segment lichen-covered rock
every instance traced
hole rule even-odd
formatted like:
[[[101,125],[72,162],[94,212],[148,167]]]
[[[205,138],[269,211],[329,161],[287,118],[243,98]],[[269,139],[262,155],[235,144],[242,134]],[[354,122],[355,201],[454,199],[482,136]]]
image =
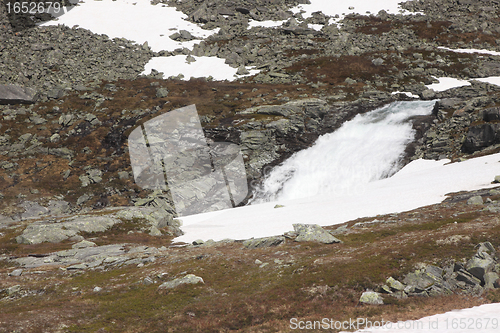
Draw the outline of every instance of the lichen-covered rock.
[[[405,289],[405,286],[400,282],[392,277],[390,277],[386,280],[386,284],[393,290],[397,291],[401,291]]]
[[[379,293],[372,291],[367,291],[362,294],[359,301],[364,304],[379,305],[384,304],[383,299]]]
[[[326,244],[337,243],[341,243],[341,241],[322,228],[322,227],[316,224],[295,224],[293,225],[295,232],[298,234],[294,241],[301,242],[317,242]]]

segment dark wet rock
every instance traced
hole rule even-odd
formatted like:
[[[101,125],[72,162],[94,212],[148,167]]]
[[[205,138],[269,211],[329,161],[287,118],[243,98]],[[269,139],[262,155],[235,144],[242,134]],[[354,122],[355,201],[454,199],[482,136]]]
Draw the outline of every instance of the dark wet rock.
[[[483,117],[484,121],[489,122],[497,120],[500,120],[500,108],[498,107],[494,107],[496,108],[490,108],[483,111]]]
[[[500,124],[483,124],[470,127],[466,138],[462,148],[464,152],[471,153],[480,150],[493,144],[500,143]]]
[[[456,280],[459,281],[461,281],[468,285],[474,286],[479,285],[481,284],[481,280],[480,280],[470,273],[464,269],[460,268],[457,272]]]

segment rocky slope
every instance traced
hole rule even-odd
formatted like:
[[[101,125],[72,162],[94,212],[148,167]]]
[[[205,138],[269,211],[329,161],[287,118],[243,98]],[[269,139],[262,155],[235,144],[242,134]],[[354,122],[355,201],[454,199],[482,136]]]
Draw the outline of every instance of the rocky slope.
[[[468,86],[437,93],[424,87],[442,76],[469,79],[500,75],[500,56],[456,53],[439,47],[500,50],[499,2],[495,1],[457,1],[407,2],[403,8],[425,15],[403,16],[382,12],[367,16],[349,15],[338,26],[320,12],[307,19],[289,10],[301,0],[217,1],[163,1],[189,15],[189,20],[221,31],[190,48],[154,53],[148,47],[75,28],[62,27],[28,28],[18,21],[10,21],[0,5],[0,86],[21,86],[28,97],[24,105],[0,95],[0,282],[1,330],[35,331],[38,324],[50,331],[73,331],[81,324],[89,331],[123,331],[130,322],[120,314],[147,308],[146,318],[159,317],[154,300],[149,308],[138,300],[147,295],[156,300],[156,283],[183,278],[188,272],[202,276],[204,283],[165,295],[163,302],[171,302],[169,328],[179,324],[180,330],[217,331],[231,329],[273,331],[268,324],[286,332],[286,317],[324,315],[332,301],[341,302],[349,315],[355,315],[359,295],[367,288],[379,288],[389,276],[402,279],[420,262],[449,268],[439,257],[463,260],[474,255],[473,245],[488,241],[498,248],[498,192],[481,192],[486,205],[466,205],[464,201],[476,194],[462,194],[455,201],[385,218],[387,223],[371,223],[374,219],[351,222],[333,234],[344,242],[336,245],[300,244],[293,233],[272,239],[214,244],[205,240],[178,250],[171,237],[181,234],[168,192],[142,190],[134,183],[126,141],[133,128],[156,116],[185,105],[196,104],[206,136],[212,141],[226,141],[241,145],[250,186],[258,184],[268,169],[356,115],[393,101],[409,98],[392,92],[407,91],[426,99],[439,99],[432,116],[412,120],[418,136],[408,148],[404,159],[448,157],[456,160],[500,151],[500,87],[475,80]],[[154,55],[218,56],[244,74],[244,66],[254,66],[262,72],[227,83],[205,78],[183,81],[178,78],[162,79],[160,72],[141,77],[144,66]],[[387,310],[373,310],[372,315],[401,313],[400,318],[409,318],[415,306],[424,314],[432,312],[432,301],[394,300]],[[367,277],[366,266],[342,267],[343,281],[336,280],[331,263],[359,261],[372,266],[375,275]],[[279,28],[248,27],[249,20],[286,20]],[[219,314],[209,308],[229,296],[221,324],[213,321]],[[142,320],[133,330],[161,330],[163,321],[155,319],[151,325]],[[463,300],[462,306],[498,299],[498,293],[483,290],[489,297]],[[227,276],[234,276],[233,268],[241,271],[234,281],[249,281],[248,287],[227,285]],[[448,295],[439,309],[457,308],[457,298]],[[412,252],[402,240],[430,244]],[[284,277],[297,276],[296,286],[289,285]],[[110,309],[110,300],[122,305],[115,313]],[[319,32],[306,24],[326,24]],[[180,32],[171,38],[195,38]],[[93,312],[91,304],[99,304],[100,313]],[[25,300],[37,300],[26,308]],[[64,313],[61,304],[70,305]],[[190,276],[186,281],[201,281]]]

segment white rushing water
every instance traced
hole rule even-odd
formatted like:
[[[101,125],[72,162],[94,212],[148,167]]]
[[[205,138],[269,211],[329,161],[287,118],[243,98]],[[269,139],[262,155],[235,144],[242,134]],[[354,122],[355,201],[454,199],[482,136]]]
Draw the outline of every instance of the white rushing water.
[[[253,203],[302,198],[323,194],[334,195],[354,195],[363,190],[364,185],[375,180],[391,176],[401,167],[399,162],[403,155],[406,145],[413,140],[415,134],[411,123],[407,120],[413,116],[431,114],[435,101],[414,101],[410,102],[396,102],[364,114],[360,114],[344,124],[337,131],[321,136],[312,147],[298,152],[283,163],[272,170],[266,177],[262,185],[255,191]]]

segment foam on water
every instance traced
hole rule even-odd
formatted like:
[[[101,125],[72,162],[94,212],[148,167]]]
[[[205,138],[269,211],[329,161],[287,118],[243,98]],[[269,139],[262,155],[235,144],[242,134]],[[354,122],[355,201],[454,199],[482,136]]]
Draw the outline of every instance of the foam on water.
[[[400,162],[407,144],[413,140],[415,134],[409,119],[414,116],[431,114],[435,101],[413,101],[411,102],[396,102],[364,114],[358,115],[346,123],[335,132],[321,136],[312,147],[297,153],[280,165],[272,170],[265,179],[261,187],[255,191],[253,203],[301,198],[324,194],[335,195],[346,195],[355,194],[366,184],[372,181],[391,176],[401,167]]]

